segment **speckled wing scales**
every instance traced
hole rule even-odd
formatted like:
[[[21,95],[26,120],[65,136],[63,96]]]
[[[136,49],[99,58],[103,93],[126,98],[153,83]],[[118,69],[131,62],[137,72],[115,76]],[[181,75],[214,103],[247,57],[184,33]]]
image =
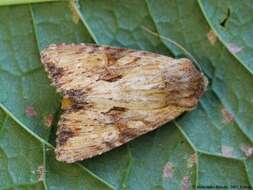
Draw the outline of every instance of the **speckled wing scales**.
[[[206,84],[204,77],[193,65],[189,59],[175,59],[165,56],[149,52],[103,46],[80,44],[82,45],[53,45],[43,50],[41,57],[42,61],[49,76],[59,92],[61,92],[64,96],[73,100],[74,104],[63,113],[58,124],[56,154],[59,161],[71,162],[86,159],[110,150],[123,144],[139,136],[155,129],[165,123],[173,119],[185,111],[192,110],[196,105],[205,88]]]
[[[90,86],[95,85],[96,81],[103,79],[106,80],[111,80],[116,77],[113,73],[109,73],[107,69],[107,65],[110,64],[109,56],[117,55],[118,56],[126,54],[130,50],[122,49],[118,50],[112,49],[112,51],[104,51],[104,48],[96,45],[66,45],[62,44],[60,45],[52,45],[42,51],[41,56],[42,63],[44,64],[45,68],[49,75],[49,77],[59,92],[63,93],[65,97],[69,97],[77,99],[81,97],[85,91],[85,90],[89,90]]]

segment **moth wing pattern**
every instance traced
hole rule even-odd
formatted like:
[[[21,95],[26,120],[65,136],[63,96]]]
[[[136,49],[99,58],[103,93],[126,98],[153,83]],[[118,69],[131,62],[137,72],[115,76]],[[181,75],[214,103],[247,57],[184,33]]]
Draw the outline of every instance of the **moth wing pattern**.
[[[144,113],[141,111],[126,111],[115,107],[106,113],[101,113],[96,110],[86,109],[88,110],[83,109],[72,111],[67,111],[63,114],[59,123],[59,129],[57,133],[57,147],[56,149],[57,159],[68,162],[72,162],[92,157],[103,153],[121,145],[139,136],[155,129],[168,121],[168,119],[172,119],[180,114],[185,110],[182,108],[178,108],[174,107],[175,109],[167,107],[159,110],[151,110]]]
[[[204,76],[194,66],[190,60],[184,58],[180,59],[175,59],[165,56],[149,52],[103,46],[81,44],[79,45],[53,45],[43,50],[41,57],[42,61],[49,76],[59,92],[61,92],[65,97],[73,99],[74,104],[62,114],[58,124],[56,153],[57,159],[63,161],[71,163],[80,160],[86,159],[110,150],[123,144],[139,136],[155,129],[186,111],[192,110],[196,105],[206,86]]]
[[[63,93],[66,97],[70,97],[76,99],[80,98],[86,91],[90,89],[91,86],[95,85],[98,80],[113,80],[113,78],[117,78],[116,74],[109,71],[107,66],[113,62],[117,58],[126,54],[132,50],[124,49],[125,48],[116,49],[108,47],[101,47],[94,44],[86,45],[68,45],[62,44],[60,45],[51,45],[47,48],[42,51],[41,56],[42,63],[44,64],[45,68],[49,75],[49,77],[59,92]]]

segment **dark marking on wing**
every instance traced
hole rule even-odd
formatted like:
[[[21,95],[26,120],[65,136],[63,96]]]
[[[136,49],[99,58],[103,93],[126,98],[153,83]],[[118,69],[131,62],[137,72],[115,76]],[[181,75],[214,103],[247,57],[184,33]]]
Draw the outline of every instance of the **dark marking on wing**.
[[[131,50],[123,48],[118,48],[104,47],[104,53],[107,55],[108,59],[108,64],[111,65],[115,63],[116,61],[117,60],[129,53],[134,51],[132,50]]]
[[[61,130],[59,131],[58,138],[57,140],[60,146],[61,146],[65,144],[69,138],[73,137],[77,134],[73,131],[73,129],[68,128],[63,125],[61,126]]]
[[[84,95],[85,93],[86,92],[81,89],[69,89],[71,90],[67,90],[65,94],[66,95],[70,97],[80,97]]]
[[[48,63],[47,65],[46,63],[47,67],[49,73],[52,77],[54,81],[58,80],[59,78],[63,76],[64,69],[60,67],[57,67],[53,64]]]

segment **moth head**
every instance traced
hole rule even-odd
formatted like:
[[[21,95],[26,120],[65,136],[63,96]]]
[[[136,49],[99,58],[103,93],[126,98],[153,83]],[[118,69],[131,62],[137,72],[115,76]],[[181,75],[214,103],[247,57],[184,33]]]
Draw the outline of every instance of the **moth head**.
[[[163,71],[164,75],[165,84],[168,95],[168,102],[172,104],[175,104],[182,107],[187,107],[190,109],[194,108],[197,104],[198,100],[203,94],[207,87],[208,82],[205,76],[192,64],[191,60],[184,58],[180,58],[182,59],[176,59],[171,62],[171,64],[167,64]]]

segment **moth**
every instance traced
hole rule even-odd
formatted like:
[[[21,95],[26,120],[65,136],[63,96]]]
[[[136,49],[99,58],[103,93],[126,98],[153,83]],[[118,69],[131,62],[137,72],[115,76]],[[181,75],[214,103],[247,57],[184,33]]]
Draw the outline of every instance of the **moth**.
[[[60,45],[51,45],[42,51],[41,56],[41,60],[53,84],[56,88],[58,92],[62,93],[65,99],[71,100],[71,105],[65,109],[58,123],[56,146],[55,152],[58,160],[70,163],[92,157],[103,153],[121,145],[139,136],[151,131],[172,120],[184,112],[195,108],[200,97],[203,93],[207,84],[204,75],[196,69],[190,60],[185,58],[177,59],[162,55],[145,51],[138,51],[130,49],[112,47],[89,44],[69,45],[62,44]]]

